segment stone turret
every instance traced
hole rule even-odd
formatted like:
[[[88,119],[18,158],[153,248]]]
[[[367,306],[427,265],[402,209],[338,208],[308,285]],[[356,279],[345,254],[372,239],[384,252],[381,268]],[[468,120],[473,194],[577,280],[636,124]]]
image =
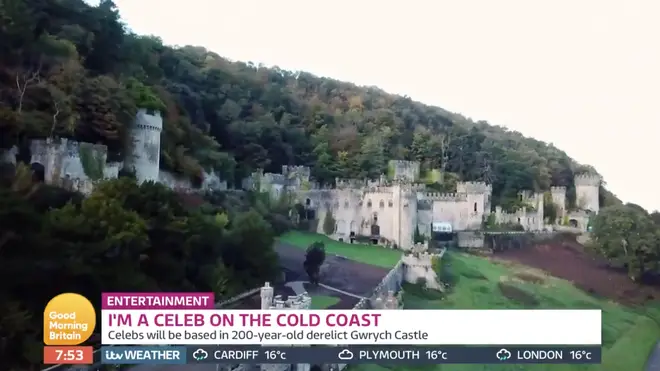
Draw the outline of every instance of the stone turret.
[[[274,290],[271,286],[269,282],[265,282],[264,286],[262,287],[260,292],[261,296],[261,309],[263,310],[270,309],[272,305],[273,301]]]
[[[580,175],[576,175],[574,179],[576,194],[576,202],[579,209],[595,213],[599,213],[599,193],[602,180],[599,175],[587,174]]]
[[[138,182],[151,181],[157,182],[159,180],[160,148],[161,134],[163,127],[163,120],[159,111],[149,112],[145,109],[139,109],[135,121],[130,131],[130,136],[133,142],[133,146],[130,146],[130,150],[125,159],[125,165],[127,169],[132,169],[135,173]]]

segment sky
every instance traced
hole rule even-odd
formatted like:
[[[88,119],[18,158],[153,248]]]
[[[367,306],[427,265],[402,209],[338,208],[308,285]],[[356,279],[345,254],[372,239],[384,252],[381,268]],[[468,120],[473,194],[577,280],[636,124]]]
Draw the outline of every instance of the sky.
[[[547,1],[511,0],[409,1],[211,0],[115,0],[124,21],[135,33],[158,35],[169,45],[199,45],[231,59],[274,65],[290,70],[301,70],[363,85],[371,85],[478,120],[484,120],[553,144],[580,162],[593,165],[603,176],[608,188],[624,201],[636,203],[650,210],[660,210],[660,178],[654,158],[660,145],[660,21],[660,0],[561,0]]]

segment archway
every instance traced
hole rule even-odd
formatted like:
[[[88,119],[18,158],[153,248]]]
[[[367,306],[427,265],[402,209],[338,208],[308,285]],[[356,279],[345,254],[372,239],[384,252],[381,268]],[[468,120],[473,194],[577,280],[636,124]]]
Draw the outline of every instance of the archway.
[[[371,229],[371,240],[372,244],[377,244],[379,239],[380,239],[380,227],[378,224],[378,217],[377,213],[374,213],[372,218]]]
[[[355,221],[351,221],[350,224],[350,232],[349,236],[351,244],[352,242],[353,244],[356,238],[357,230],[357,222]]]
[[[45,180],[45,169],[44,165],[38,162],[35,162],[31,164],[32,176],[33,181],[38,182],[44,182]]]
[[[577,220],[575,219],[570,219],[569,222],[569,224],[571,227],[578,228],[579,224]]]

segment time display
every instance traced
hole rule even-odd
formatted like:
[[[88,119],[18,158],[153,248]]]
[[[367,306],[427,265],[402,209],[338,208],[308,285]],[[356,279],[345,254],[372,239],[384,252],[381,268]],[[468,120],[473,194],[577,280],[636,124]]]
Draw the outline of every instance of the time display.
[[[93,348],[90,346],[44,346],[44,364],[93,364]]]

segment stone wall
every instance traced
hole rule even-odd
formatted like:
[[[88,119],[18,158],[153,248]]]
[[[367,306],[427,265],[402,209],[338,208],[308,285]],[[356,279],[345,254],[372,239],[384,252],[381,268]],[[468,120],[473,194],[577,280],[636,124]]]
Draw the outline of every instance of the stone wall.
[[[458,247],[467,249],[480,248],[484,247],[484,232],[457,232],[458,242]]]
[[[505,232],[461,232],[458,234],[459,238],[459,247],[467,249],[479,249],[497,251],[515,248],[523,248],[527,246],[552,240],[562,235],[566,231],[540,231],[536,232],[520,231],[507,231]]]

